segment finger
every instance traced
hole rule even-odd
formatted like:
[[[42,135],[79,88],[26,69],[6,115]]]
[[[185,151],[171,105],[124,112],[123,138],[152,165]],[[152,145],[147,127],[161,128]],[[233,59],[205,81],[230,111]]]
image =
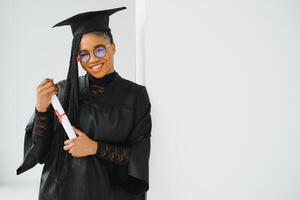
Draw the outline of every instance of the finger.
[[[66,145],[71,144],[73,140],[74,139],[70,139],[68,140],[67,140],[63,143]]]
[[[44,85],[42,86],[43,90],[46,90],[53,86],[55,86],[54,82],[53,81],[49,81]]]
[[[67,151],[71,149],[72,147],[72,145],[66,145],[62,148]]]
[[[54,86],[49,87],[45,92],[47,93],[50,93],[57,90],[58,89]]]
[[[53,90],[55,93],[58,93],[58,89],[57,85],[53,86],[56,88]]]
[[[37,86],[40,87],[47,83],[49,80],[50,79],[47,78],[43,79],[43,81]]]
[[[52,92],[56,91],[56,90],[55,86],[52,86],[42,92],[43,93],[48,93],[48,94]]]
[[[74,129],[76,135],[79,136],[81,134],[79,134],[77,129]]]
[[[74,131],[78,129],[76,127],[72,125],[72,127]]]
[[[41,93],[46,91],[46,90],[54,85],[54,83],[50,81],[48,81],[48,82],[43,85],[44,86],[38,87],[38,91]]]
[[[73,154],[74,150],[72,147],[68,152],[68,153]]]
[[[74,127],[75,132],[78,136],[83,135],[85,134],[80,130]]]
[[[77,155],[78,154],[72,153],[72,156],[76,158],[80,157]]]
[[[76,133],[77,129],[76,127],[72,125],[72,127],[75,133]]]
[[[72,156],[77,158],[80,157],[78,153],[73,149],[71,152],[71,154]]]
[[[52,98],[53,95],[57,95],[57,91],[52,91],[54,92],[48,93],[51,98]]]
[[[39,87],[43,87],[41,88],[45,87],[49,87],[49,85],[54,84],[53,79],[45,79],[45,83],[44,83]]]
[[[40,92],[44,90],[46,88],[44,88],[49,82],[49,80],[45,79],[36,87],[38,88],[36,88],[38,92]]]

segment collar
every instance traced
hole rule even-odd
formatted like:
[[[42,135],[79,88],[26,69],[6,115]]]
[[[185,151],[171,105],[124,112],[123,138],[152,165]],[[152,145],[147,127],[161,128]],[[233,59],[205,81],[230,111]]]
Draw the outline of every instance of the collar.
[[[104,76],[100,78],[96,78],[91,75],[92,74],[87,74],[87,75],[89,82],[90,85],[95,85],[104,87],[114,80],[115,77],[117,73],[115,70],[111,73],[107,74]]]
[[[79,86],[80,94],[80,98],[82,98],[82,97],[90,94],[90,83],[88,75],[90,74],[86,73],[85,75],[79,77]],[[117,80],[122,79],[122,75],[121,77],[118,72],[114,71],[115,73],[115,75],[114,75],[112,80],[106,85],[107,87],[113,85]]]

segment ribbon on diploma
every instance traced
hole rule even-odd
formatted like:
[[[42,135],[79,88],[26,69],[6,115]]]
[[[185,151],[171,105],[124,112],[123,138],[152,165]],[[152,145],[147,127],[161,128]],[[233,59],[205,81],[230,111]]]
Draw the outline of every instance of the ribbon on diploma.
[[[62,119],[64,115],[67,115],[64,113],[60,114],[58,110],[56,109],[55,108],[55,113],[58,118],[60,124],[62,124]]]

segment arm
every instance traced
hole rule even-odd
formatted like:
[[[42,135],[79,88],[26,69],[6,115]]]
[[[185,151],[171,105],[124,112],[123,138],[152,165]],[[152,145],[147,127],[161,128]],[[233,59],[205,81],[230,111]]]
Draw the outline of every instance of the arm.
[[[73,128],[75,132],[78,136],[77,138],[71,139],[65,141],[63,149],[67,151],[74,157],[83,157],[91,155],[104,160],[120,165],[125,165],[128,163],[129,159],[129,148],[125,146],[121,146],[104,143],[101,141],[97,140],[93,140],[89,138],[87,134],[73,126]]]
[[[51,102],[51,97],[58,92],[58,88],[54,83],[52,79],[46,78],[40,83],[36,89],[37,94],[37,98],[35,110],[29,121],[26,126],[25,131],[24,144],[23,159],[22,163],[17,170],[17,175],[22,173],[33,167],[38,163],[43,164],[46,160],[49,152],[49,148],[51,143],[52,133],[52,127],[50,121],[52,108],[53,107],[49,106]]]
[[[148,176],[147,174],[148,162],[150,148],[151,124],[151,118],[150,113],[151,109],[151,105],[147,91],[143,86],[140,92],[136,103],[135,118],[135,126],[131,135],[129,138],[129,142],[132,143],[131,146],[125,146],[113,145],[97,141],[98,145],[95,155],[98,157],[120,165],[129,165],[129,175],[132,175],[133,177],[142,178],[147,182]],[[139,172],[135,172],[134,169],[136,169],[136,165],[140,165],[146,171]],[[140,172],[142,174],[136,174]]]
[[[123,176],[122,174],[118,175],[120,184],[128,192],[134,194],[142,194],[148,191],[149,187],[149,166],[148,164],[150,155],[151,137],[152,121],[150,113],[151,111],[151,105],[147,91],[144,85],[139,92],[135,104],[134,125],[132,130],[128,138],[128,143],[130,150],[130,155],[128,158],[127,171],[127,175]]]
[[[38,161],[40,164],[45,163],[46,160],[48,155],[49,155],[51,142],[52,142],[53,130],[52,130],[54,114],[52,106],[49,106],[48,110],[45,112],[39,112],[35,107],[35,115],[33,124],[32,135],[32,140],[34,145],[36,145],[40,146],[39,159]]]
[[[44,139],[50,134],[53,121],[53,109],[49,107],[47,111],[45,112],[39,112],[35,107],[35,113],[33,129],[32,135],[33,143],[36,144],[40,142]]]
[[[25,131],[24,144],[23,161],[17,170],[17,175],[18,175],[30,169],[36,165],[38,163],[43,164],[47,160],[48,152],[49,154],[49,149],[52,139],[53,134],[52,133],[52,129],[49,123],[46,127],[43,123],[46,118],[48,123],[49,118],[48,114],[44,113],[39,113],[36,109],[26,126]],[[44,115],[46,114],[47,116]]]
[[[129,148],[124,146],[120,146],[114,145],[109,144],[98,141],[97,144],[98,144],[97,147],[96,154],[95,154],[98,158],[106,160],[116,164],[122,165],[126,165],[128,164],[129,156]]]

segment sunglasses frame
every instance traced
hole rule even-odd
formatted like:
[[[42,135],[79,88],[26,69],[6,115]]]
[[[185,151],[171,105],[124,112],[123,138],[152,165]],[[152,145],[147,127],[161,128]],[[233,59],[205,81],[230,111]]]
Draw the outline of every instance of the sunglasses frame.
[[[111,46],[112,45],[111,43],[107,45],[97,45],[96,49],[95,47],[93,51],[95,57],[100,58],[102,58],[106,56],[107,51],[107,47]],[[79,52],[77,57],[77,61],[79,61],[83,63],[85,63],[89,62],[89,61],[91,58],[90,52],[89,52],[85,50]],[[98,57],[95,52],[99,47],[104,47],[105,49],[105,55],[101,57]],[[84,52],[88,54],[89,55],[89,59],[87,61],[83,61],[80,59],[80,55],[83,51]]]

